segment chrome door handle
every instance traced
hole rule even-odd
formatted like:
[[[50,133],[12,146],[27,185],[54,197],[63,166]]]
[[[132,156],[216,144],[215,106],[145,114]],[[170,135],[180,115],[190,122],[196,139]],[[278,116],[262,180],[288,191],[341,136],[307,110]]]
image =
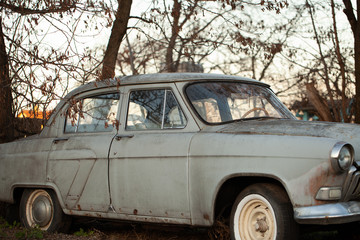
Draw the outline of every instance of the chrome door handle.
[[[123,138],[132,138],[135,136],[132,134],[119,134],[115,136],[115,139],[119,141],[120,140]]]
[[[69,139],[67,138],[55,138],[53,141],[54,144],[56,144],[61,141],[66,141]]]

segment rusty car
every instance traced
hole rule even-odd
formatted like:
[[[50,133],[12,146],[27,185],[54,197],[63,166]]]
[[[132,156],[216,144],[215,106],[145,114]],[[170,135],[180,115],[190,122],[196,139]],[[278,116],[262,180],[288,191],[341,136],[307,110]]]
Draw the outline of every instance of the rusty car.
[[[267,84],[247,78],[216,74],[190,73],[161,73],[154,74],[118,77],[110,80],[91,82],[74,90],[61,100],[40,134],[0,145],[0,201],[17,206],[21,223],[26,227],[36,227],[49,232],[67,230],[72,216],[83,216],[105,219],[207,227],[211,226],[220,218],[227,219],[232,239],[296,239],[300,224],[312,224],[319,225],[352,223],[360,220],[360,155],[355,155],[360,149],[360,126],[353,124],[299,121],[281,102]]]

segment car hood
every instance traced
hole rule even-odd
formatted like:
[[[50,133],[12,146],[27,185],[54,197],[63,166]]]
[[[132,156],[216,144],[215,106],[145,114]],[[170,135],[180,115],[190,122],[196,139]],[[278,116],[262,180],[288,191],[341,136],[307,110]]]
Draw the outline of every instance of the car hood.
[[[223,125],[213,126],[209,126],[202,130],[207,131],[212,131],[220,133],[245,134],[256,134],[277,135],[300,136],[323,137],[332,138],[352,144],[356,152],[360,153],[360,125],[355,124],[351,124],[327,122],[313,122],[294,120],[272,119],[260,119],[256,120],[241,121]],[[356,159],[360,160],[360,154]]]

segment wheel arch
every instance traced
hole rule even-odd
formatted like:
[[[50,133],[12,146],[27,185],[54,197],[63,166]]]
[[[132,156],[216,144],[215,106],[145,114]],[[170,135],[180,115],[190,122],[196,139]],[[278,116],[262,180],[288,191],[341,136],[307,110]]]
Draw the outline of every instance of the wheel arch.
[[[58,200],[61,207],[64,211],[65,206],[64,202],[58,189],[56,185],[51,185],[53,184],[47,185],[38,185],[30,184],[32,185],[26,184],[17,184],[12,187],[12,195],[14,204],[19,204],[23,193],[25,189],[44,189],[53,191],[56,195],[57,199]]]
[[[222,218],[226,219],[230,217],[231,209],[236,199],[240,192],[250,185],[260,183],[268,183],[276,185],[282,188],[286,193],[289,196],[288,192],[285,187],[283,182],[273,176],[265,175],[252,176],[246,175],[232,175],[225,178],[221,182],[218,187],[215,195],[213,199],[213,219],[214,223],[217,219]]]

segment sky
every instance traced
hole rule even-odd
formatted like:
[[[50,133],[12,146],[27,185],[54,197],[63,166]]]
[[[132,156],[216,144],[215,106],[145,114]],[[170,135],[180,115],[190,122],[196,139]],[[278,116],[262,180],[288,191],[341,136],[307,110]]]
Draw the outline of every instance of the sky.
[[[91,32],[85,30],[85,25],[86,15],[80,16],[71,16],[71,19],[62,19],[61,21],[49,18],[41,21],[39,25],[38,30],[43,32],[43,36],[46,36],[44,43],[56,49],[63,49],[67,46],[67,42],[72,40],[72,33],[75,33],[78,43],[71,45],[70,50],[77,53],[83,53],[90,49],[95,49],[100,47],[104,48],[106,45],[111,31],[111,27],[103,27],[107,24],[105,21],[100,24],[101,20],[90,24],[98,24],[98,29],[91,28]],[[273,12],[262,13],[261,8],[251,10],[246,12],[254,17],[257,21],[261,18],[268,22],[275,21],[282,21],[287,18],[290,18],[293,13],[288,9],[283,9],[280,15]],[[144,12],[148,12],[152,5],[152,0],[133,0],[131,11],[131,16],[139,16]],[[337,17],[338,25],[339,29],[348,29],[342,33],[340,37],[347,38],[351,41],[352,37],[345,14],[341,13]],[[295,47],[298,46],[305,46],[305,48],[316,50],[316,46],[313,39],[300,38],[293,37],[291,44]],[[320,13],[318,21],[325,26],[330,24],[331,22],[325,12],[322,16]],[[58,27],[66,30],[66,35],[55,29],[50,27],[50,22],[55,22]],[[137,31],[130,29],[128,31],[130,42],[136,41],[135,35]],[[277,71],[284,71],[280,74],[286,74],[287,70],[280,61],[277,65]],[[139,19],[130,19],[128,26],[139,26],[140,24]],[[222,57],[215,52],[212,56],[213,61]],[[301,2],[294,0],[289,0],[290,5],[294,4],[298,4]],[[78,24],[75,31],[69,31],[76,22]],[[68,90],[75,88],[77,84],[73,83]],[[97,54],[101,58],[103,52],[99,51]],[[313,0],[313,2],[321,1],[325,0]],[[337,3],[341,3],[341,0],[336,0]],[[82,19],[78,22],[75,19]],[[46,73],[46,69],[41,71]],[[123,40],[123,47],[125,43]]]

